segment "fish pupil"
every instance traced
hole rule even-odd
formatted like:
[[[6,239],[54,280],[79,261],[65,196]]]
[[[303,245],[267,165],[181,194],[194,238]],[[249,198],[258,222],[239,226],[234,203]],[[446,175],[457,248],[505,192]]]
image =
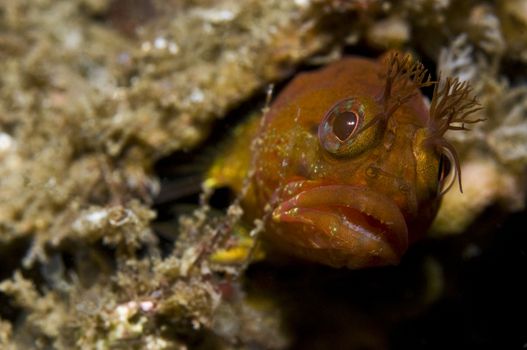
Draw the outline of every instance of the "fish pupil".
[[[356,113],[348,111],[339,114],[335,116],[332,127],[335,135],[340,141],[344,141],[348,139],[354,132],[357,126],[358,121],[358,117]]]

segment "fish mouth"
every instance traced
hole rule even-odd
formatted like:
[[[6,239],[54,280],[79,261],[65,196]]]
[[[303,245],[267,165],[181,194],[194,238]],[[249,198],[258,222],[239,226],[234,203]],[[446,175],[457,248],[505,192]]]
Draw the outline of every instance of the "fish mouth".
[[[278,227],[274,230],[281,237],[275,237],[284,241],[293,255],[297,255],[307,259],[338,267],[346,266],[350,268],[357,268],[397,264],[408,246],[408,229],[402,212],[393,200],[383,194],[362,186],[331,184],[322,184],[317,181],[304,180],[291,182],[285,186],[282,197],[287,197],[272,211],[272,222]]]

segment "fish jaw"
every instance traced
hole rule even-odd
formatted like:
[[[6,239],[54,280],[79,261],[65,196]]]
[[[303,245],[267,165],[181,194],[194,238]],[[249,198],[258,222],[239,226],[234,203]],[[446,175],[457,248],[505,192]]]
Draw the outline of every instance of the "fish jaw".
[[[291,182],[284,187],[281,200],[272,213],[271,240],[282,244],[282,250],[287,249],[288,253],[335,267],[359,268],[397,264],[408,247],[408,230],[403,214],[394,201],[382,194],[365,187],[339,184],[326,184],[315,181],[306,180]]]

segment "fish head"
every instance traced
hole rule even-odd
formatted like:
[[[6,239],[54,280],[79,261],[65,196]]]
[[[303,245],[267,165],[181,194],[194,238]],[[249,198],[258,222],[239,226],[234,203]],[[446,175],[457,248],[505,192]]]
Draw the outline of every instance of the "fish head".
[[[441,153],[432,141],[433,131],[430,125],[429,105],[417,87],[409,94],[395,93],[397,86],[387,89],[386,65],[380,61],[352,57],[343,59],[320,70],[302,74],[293,80],[277,98],[266,115],[260,132],[253,165],[253,179],[256,196],[270,214],[266,221],[265,240],[280,251],[306,259],[337,267],[358,268],[397,264],[411,242],[423,235],[436,213],[445,176]]]

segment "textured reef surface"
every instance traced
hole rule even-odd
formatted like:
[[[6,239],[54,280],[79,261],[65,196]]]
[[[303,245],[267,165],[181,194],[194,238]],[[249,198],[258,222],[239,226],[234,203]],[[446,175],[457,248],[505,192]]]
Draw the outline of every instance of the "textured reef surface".
[[[527,333],[511,321],[527,312],[523,282],[527,269],[525,219],[527,148],[527,0],[402,0],[398,1],[364,0],[132,0],[21,0],[0,2],[0,349],[279,349],[451,347],[456,336],[468,347],[490,345],[526,347]],[[474,117],[486,119],[466,132],[451,133],[450,139],[461,155],[464,193],[452,190],[446,194],[428,239],[412,248],[399,267],[355,271],[262,262],[249,265],[236,259],[213,259],[230,244],[243,212],[238,203],[196,188],[196,181],[184,182],[221,134],[228,134],[237,117],[262,112],[270,84],[277,90],[298,71],[313,69],[351,53],[375,58],[389,48],[410,52],[432,71],[470,82],[483,108]],[[157,204],[171,184],[186,202]],[[257,221],[252,229],[254,233],[261,229]]]

